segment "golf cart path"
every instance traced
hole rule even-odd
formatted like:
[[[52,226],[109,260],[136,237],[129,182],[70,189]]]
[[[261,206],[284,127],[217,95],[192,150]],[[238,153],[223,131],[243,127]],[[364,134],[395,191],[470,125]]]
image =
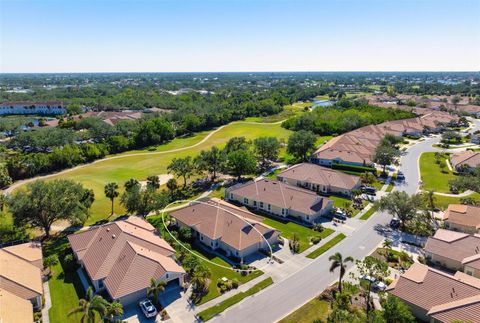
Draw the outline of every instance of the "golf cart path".
[[[31,178],[18,181],[13,184],[4,190],[3,189],[3,194],[7,194],[12,192],[17,188],[31,182],[42,179],[47,179],[51,177],[62,175],[91,165],[111,160],[131,157],[138,156],[159,155],[177,152],[189,149],[194,148],[206,142],[215,134],[227,126],[235,124],[241,124],[264,125],[273,125],[280,124],[286,120],[282,120],[277,122],[271,123],[250,122],[244,121],[235,121],[225,125],[221,126],[216,129],[212,130],[207,136],[198,142],[192,145],[184,147],[169,150],[153,152],[137,153],[119,155],[108,157],[102,159],[96,160],[90,163],[79,165],[72,168],[66,169],[62,171],[50,174],[38,176]]]

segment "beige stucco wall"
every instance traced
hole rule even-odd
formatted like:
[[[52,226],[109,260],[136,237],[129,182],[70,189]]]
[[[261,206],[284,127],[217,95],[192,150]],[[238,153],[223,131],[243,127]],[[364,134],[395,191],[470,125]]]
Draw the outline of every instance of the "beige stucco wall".
[[[468,264],[464,266],[464,268],[463,272],[470,275],[470,273],[473,277],[480,278],[480,270],[477,269],[472,267],[468,266]]]
[[[456,223],[448,221],[450,220],[445,220],[445,227],[451,230],[473,234],[478,233],[478,230],[473,226],[469,226],[463,225]]]
[[[427,252],[426,251],[426,255],[433,263],[438,264],[452,270],[458,271],[463,271],[463,266],[461,262],[438,255]]]

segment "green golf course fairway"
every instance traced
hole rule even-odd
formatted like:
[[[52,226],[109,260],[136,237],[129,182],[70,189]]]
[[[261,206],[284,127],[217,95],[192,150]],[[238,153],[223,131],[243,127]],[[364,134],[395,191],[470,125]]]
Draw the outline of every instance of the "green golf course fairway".
[[[147,176],[167,173],[167,166],[173,158],[190,156],[194,157],[198,153],[215,145],[222,147],[231,137],[242,136],[251,139],[262,136],[273,136],[280,140],[287,140],[291,131],[282,128],[280,124],[234,122],[227,125],[216,132],[204,142],[199,143],[208,136],[208,132],[203,132],[187,138],[180,138],[164,145],[159,146],[153,151],[142,151],[128,152],[115,156],[112,160],[108,158],[51,176],[47,180],[52,180],[61,178],[73,180],[81,183],[87,188],[94,189],[95,199],[91,209],[91,214],[86,224],[91,224],[109,217],[110,211],[110,200],[105,197],[104,190],[105,184],[109,182],[117,182],[122,190],[124,181],[133,178],[140,180],[145,180]],[[119,196],[115,201],[115,214],[123,214],[124,210],[119,203]],[[183,149],[179,151],[169,151],[172,149]],[[132,156],[124,156],[129,154],[137,154]],[[196,147],[189,147],[196,144]]]

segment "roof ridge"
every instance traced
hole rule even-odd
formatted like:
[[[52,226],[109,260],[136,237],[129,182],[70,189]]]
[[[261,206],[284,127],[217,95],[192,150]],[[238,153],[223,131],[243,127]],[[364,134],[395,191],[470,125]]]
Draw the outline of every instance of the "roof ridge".
[[[476,295],[445,303],[434,306],[429,310],[427,314],[431,315],[432,314],[438,313],[450,310],[467,305],[470,305],[476,303],[480,303],[480,294]]]
[[[18,285],[33,292],[38,294],[42,294],[42,292],[39,292],[25,285],[20,283],[17,281],[12,280],[7,277],[3,276],[5,275],[0,274],[0,276],[1,278],[9,281],[16,285]],[[6,288],[2,288],[4,289],[8,291]],[[38,268],[37,266],[36,268]],[[11,291],[10,293],[12,293]]]

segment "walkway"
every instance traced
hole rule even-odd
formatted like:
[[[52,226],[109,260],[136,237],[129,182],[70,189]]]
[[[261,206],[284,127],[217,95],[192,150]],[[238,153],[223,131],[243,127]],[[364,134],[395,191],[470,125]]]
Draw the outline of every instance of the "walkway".
[[[49,287],[48,280],[43,283],[43,294],[45,303],[41,311],[42,313],[42,323],[48,323],[50,322],[49,315],[49,311],[52,306],[51,299],[50,291]]]

